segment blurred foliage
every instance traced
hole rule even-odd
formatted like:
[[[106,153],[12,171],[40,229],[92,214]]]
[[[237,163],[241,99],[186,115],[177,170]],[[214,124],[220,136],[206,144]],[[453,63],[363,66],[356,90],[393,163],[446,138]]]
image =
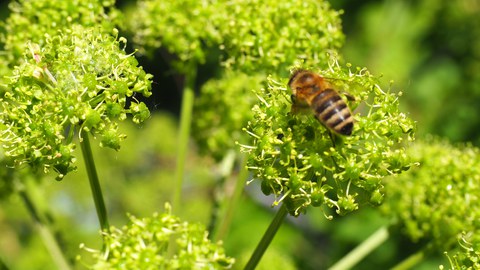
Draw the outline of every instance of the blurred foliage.
[[[119,228],[127,223],[126,212],[136,216],[149,216],[154,212],[162,211],[164,202],[169,200],[173,189],[171,178],[174,171],[177,138],[175,120],[171,115],[161,114],[153,114],[147,125],[139,127],[131,122],[121,122],[118,127],[121,132],[129,135],[129,139],[124,142],[125,146],[121,153],[93,145],[96,163],[102,183],[111,224]],[[82,157],[79,153],[80,149],[75,149],[74,154],[79,157],[77,172],[66,175],[62,182],[47,181],[40,184],[38,199],[52,210],[51,217],[52,227],[56,229],[64,250],[68,257],[73,258],[79,253],[78,245],[82,243],[89,247],[100,249],[101,240],[96,217]],[[10,263],[12,269],[54,269],[40,239],[30,224],[30,219],[17,195],[3,198],[0,214],[4,230],[0,244],[0,254],[9,254],[6,261]],[[189,172],[185,180],[185,203],[191,205],[178,215],[192,222],[208,223],[210,204],[210,189],[214,178],[207,161],[199,159],[192,151],[186,168]],[[87,263],[92,264],[91,254],[85,253],[81,256]],[[55,177],[51,174],[45,177]]]
[[[120,13],[114,8],[115,0],[109,0],[100,1],[92,0],[80,0],[58,1],[37,0],[33,1],[29,0],[10,1],[9,7],[11,12],[8,18],[2,24],[4,31],[0,37],[0,40],[8,54],[6,54],[11,68],[22,61],[24,53],[27,48],[27,41],[35,43],[43,47],[48,36],[56,36],[58,29],[68,29],[74,25],[81,25],[85,27],[97,27],[109,33],[114,27],[118,21]]]
[[[471,235],[477,235],[480,231],[480,150],[470,145],[453,146],[444,140],[430,138],[424,141],[418,141],[408,149],[408,155],[420,163],[419,167],[412,169],[408,172],[396,177],[386,180],[387,197],[382,208],[387,215],[391,216],[392,220],[396,220],[403,232],[413,241],[426,243],[429,251],[438,255],[451,250],[464,233]]]
[[[221,61],[223,65],[248,73],[258,73],[262,71],[287,74],[288,68],[298,61],[302,61],[312,66],[326,60],[326,52],[335,53],[343,43],[344,37],[341,29],[339,17],[340,13],[330,8],[328,2],[311,0],[303,1],[299,7],[295,1],[270,1],[248,0],[223,1],[201,0],[162,1],[148,0],[138,2],[138,8],[133,12],[129,12],[127,30],[133,35],[132,39],[141,52],[151,56],[155,50],[162,47],[179,58],[173,63],[181,70],[187,65],[197,65],[205,62],[208,54],[220,50],[222,54]]]
[[[202,86],[201,95],[195,104],[194,113],[197,117],[192,124],[192,132],[193,136],[196,141],[200,151],[204,154],[213,156],[217,160],[222,159],[229,149],[237,150],[236,142],[247,143],[246,134],[241,130],[252,117],[251,105],[257,100],[253,90],[259,87],[264,79],[263,76],[246,75],[245,73],[230,71],[226,71],[225,75],[218,79],[211,79]]]

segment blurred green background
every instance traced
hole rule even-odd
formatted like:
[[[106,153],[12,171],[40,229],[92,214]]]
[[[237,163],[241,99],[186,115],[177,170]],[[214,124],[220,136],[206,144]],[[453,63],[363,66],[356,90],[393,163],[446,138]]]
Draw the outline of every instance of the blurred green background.
[[[383,74],[383,85],[403,92],[402,107],[417,122],[419,138],[433,133],[454,142],[472,142],[475,146],[480,146],[480,0],[441,0],[407,1],[399,0],[367,1],[339,0],[331,3],[334,8],[345,10],[342,18],[346,41],[343,50],[344,60],[356,66],[365,66],[375,74]],[[151,119],[140,128],[124,122],[121,129],[129,136],[119,152],[98,148],[94,150],[112,225],[120,227],[127,221],[126,212],[142,217],[163,209],[163,203],[171,197],[176,149],[178,115],[180,108],[182,78],[169,74],[169,63],[158,57],[153,59],[139,59],[146,70],[155,75],[154,95],[146,102],[154,112]],[[262,261],[262,269],[325,269],[381,226],[387,223],[375,210],[363,206],[361,211],[327,222],[320,211],[289,220],[285,223]],[[67,254],[72,258],[80,253],[79,244],[98,249],[101,243],[98,234],[98,224],[82,161],[78,160],[78,172],[70,174],[62,182],[55,182],[53,177],[46,176],[40,198],[51,206],[51,215]],[[0,256],[11,269],[55,269],[33,226],[22,202],[17,195],[2,199],[0,210]],[[274,215],[268,199],[258,193],[260,189],[252,184],[242,198],[242,203],[235,214],[233,225],[224,242],[227,254],[241,260],[249,256]],[[192,141],[184,186],[184,211],[180,216],[189,221],[198,221],[208,224],[217,174],[213,160],[198,155]],[[411,243],[401,237],[401,231],[393,231],[390,239],[354,269],[387,269],[420,247],[419,243]],[[439,264],[446,264],[446,257],[437,257],[426,261],[414,269],[437,269]],[[9,15],[5,0],[0,7],[0,15],[4,18]],[[213,75],[200,73],[198,80],[199,86]],[[127,7],[133,2],[121,0],[118,7]]]

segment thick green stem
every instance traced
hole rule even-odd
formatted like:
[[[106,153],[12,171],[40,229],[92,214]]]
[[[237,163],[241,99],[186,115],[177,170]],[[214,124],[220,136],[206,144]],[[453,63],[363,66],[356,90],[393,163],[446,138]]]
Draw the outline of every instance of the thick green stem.
[[[287,214],[287,208],[282,204],[282,205],[266,231],[247,264],[244,269],[247,270],[251,270],[255,269],[261,258],[271,242],[281,225],[284,219]]]
[[[225,213],[219,224],[218,229],[214,234],[212,238],[215,242],[219,240],[223,240],[226,235],[227,234],[231,224],[235,210],[241,198],[242,193],[244,189],[246,179],[248,175],[248,171],[246,167],[246,157],[242,155],[240,158],[241,162],[240,170],[239,174],[235,180],[236,181],[233,193],[228,202]]]
[[[70,270],[71,268],[60,247],[52,232],[49,229],[47,225],[45,225],[44,218],[41,217],[35,205],[31,200],[29,195],[25,189],[19,189],[18,192],[34,222],[34,225],[53,260],[58,269],[63,270]],[[29,188],[27,183],[26,187]]]
[[[411,269],[421,261],[424,259],[425,255],[424,251],[422,250],[421,250],[417,252],[408,257],[401,262],[395,266],[390,269],[394,270],[402,270]]]
[[[175,182],[175,188],[173,196],[172,205],[172,209],[176,209],[176,212],[179,213],[181,196],[183,183],[185,165],[188,148],[192,115],[193,106],[194,100],[194,90],[196,74],[196,69],[191,68],[186,75],[186,79],[184,91],[183,90],[182,105],[180,123],[179,137],[177,147],[178,145],[178,150],[176,163]]]
[[[88,132],[82,132],[83,141],[80,143],[82,151],[89,180],[90,186],[92,193],[95,205],[97,214],[100,224],[102,231],[109,229],[109,224],[105,205],[99,180],[97,173],[89,140]]]
[[[177,151],[176,168],[174,181],[174,192],[172,200],[172,212],[180,213],[180,205],[183,183],[184,173],[189,141],[194,98],[194,91],[196,76],[196,69],[191,66],[187,71],[185,75],[185,85],[182,98],[181,111],[179,135],[177,146],[178,147]],[[174,236],[170,236],[167,254],[168,259],[169,258],[173,257],[176,251],[177,247]]]
[[[0,258],[0,270],[8,270],[10,269],[1,257]]]
[[[367,255],[369,254],[388,239],[389,235],[388,230],[386,226],[379,229],[368,238],[339,261],[328,269],[331,270],[338,270],[351,269],[360,261]]]

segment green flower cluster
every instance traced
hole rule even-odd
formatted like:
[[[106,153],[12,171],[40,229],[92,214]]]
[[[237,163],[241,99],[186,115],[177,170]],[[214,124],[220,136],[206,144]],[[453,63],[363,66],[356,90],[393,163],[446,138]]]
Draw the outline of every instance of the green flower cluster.
[[[77,24],[87,27],[91,27],[95,26],[105,30],[109,34],[118,20],[119,13],[114,7],[115,0],[77,0],[61,1],[39,0],[17,0],[10,3],[11,14],[3,25],[4,30],[0,36],[1,43],[4,43],[4,50],[8,52],[10,67],[17,65],[24,60],[23,55],[27,47],[27,41],[31,41],[43,47],[46,41],[46,34],[52,35],[56,35],[58,30],[63,28],[68,29]]]
[[[36,168],[42,168],[46,171],[53,167],[59,174],[59,179],[74,168],[72,152],[75,146],[73,142],[75,132],[89,132],[102,137],[101,145],[119,150],[121,140],[126,136],[119,134],[115,120],[123,120],[131,113],[134,122],[140,123],[150,116],[146,104],[133,101],[127,104],[127,97],[132,97],[137,93],[148,97],[151,93],[151,75],[145,73],[133,55],[127,53],[120,47],[126,43],[125,39],[117,37],[117,32],[105,34],[103,29],[96,27],[86,27],[75,25],[68,29],[60,30],[54,35],[45,34],[44,45],[30,44],[23,63],[15,67],[13,74],[9,79],[7,90],[1,100],[0,122],[3,126],[2,139],[5,155],[13,161],[14,165],[29,164]]]
[[[295,216],[305,212],[308,206],[323,206],[336,209],[336,213],[342,215],[357,209],[360,204],[368,202],[378,205],[383,201],[383,189],[382,180],[385,176],[398,174],[410,167],[411,163],[405,152],[404,144],[413,140],[414,124],[407,116],[399,111],[398,95],[383,91],[377,83],[376,79],[363,69],[355,72],[341,68],[334,60],[328,70],[318,71],[341,90],[348,92],[356,100],[348,103],[353,112],[355,121],[353,135],[346,137],[332,137],[328,130],[311,115],[291,115],[290,91],[286,86],[288,79],[275,80],[270,77],[268,87],[257,92],[260,101],[253,108],[254,117],[245,130],[254,140],[253,145],[243,145],[241,149],[249,155],[248,169],[253,172],[254,178],[260,180],[262,190],[265,195],[274,194],[276,198],[274,205],[283,202],[290,214]]]
[[[234,264],[234,259],[227,257],[220,243],[218,244],[211,243],[203,225],[183,222],[179,218],[168,213],[160,214],[155,213],[151,218],[145,218],[141,219],[130,216],[131,223],[121,229],[112,227],[109,232],[105,232],[106,254],[99,252],[92,253],[97,261],[90,269],[196,269],[228,269]]]
[[[195,104],[194,111],[194,115],[199,115],[192,124],[192,134],[198,143],[200,152],[207,153],[218,160],[222,159],[228,150],[237,148],[235,141],[244,142],[245,134],[241,129],[252,116],[251,108],[257,99],[253,92],[263,81],[263,76],[246,75],[245,73],[231,71],[227,70],[224,76],[219,79],[212,79],[202,86],[201,95]]]
[[[415,143],[408,151],[408,155],[413,159],[420,162],[420,166],[396,178],[389,179],[386,184],[388,199],[382,210],[389,214],[404,227],[404,232],[414,241],[429,241],[431,246],[438,252],[449,251],[457,243],[457,239],[461,238],[463,232],[469,235],[478,235],[480,231],[480,150],[470,145],[462,146],[453,146],[446,141],[432,138]]]
[[[132,36],[133,43],[137,45],[140,53],[149,55],[153,55],[156,50],[161,47],[176,55],[180,63],[184,62],[203,63],[206,59],[204,47],[218,42],[220,38],[214,27],[211,19],[214,15],[215,10],[213,6],[215,1],[203,0],[199,1],[195,0],[180,0],[178,1],[139,1],[137,6],[134,11],[127,15],[128,29]]]
[[[303,61],[313,66],[325,59],[325,52],[330,51],[334,52],[342,45],[344,40],[339,17],[340,13],[332,10],[326,1],[307,0],[301,2],[290,0],[286,1],[236,0],[232,1],[194,0],[164,1],[157,0],[139,1],[138,9],[131,13],[129,29],[133,36],[133,42],[139,46],[140,52],[151,54],[161,46],[178,57],[179,62],[203,63],[211,52],[223,52],[223,64],[234,67],[245,72],[257,72],[262,69],[270,72],[281,71],[285,72],[297,61]]]

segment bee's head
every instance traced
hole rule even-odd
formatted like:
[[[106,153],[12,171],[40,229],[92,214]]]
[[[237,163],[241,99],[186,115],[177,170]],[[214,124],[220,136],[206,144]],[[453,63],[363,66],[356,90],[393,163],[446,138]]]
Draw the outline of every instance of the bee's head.
[[[307,85],[311,85],[314,84],[316,79],[319,79],[316,77],[321,77],[316,74],[310,71],[302,69],[296,69],[298,70],[294,70],[292,74],[288,83],[288,85],[291,89],[295,91],[298,88],[302,88]]]

